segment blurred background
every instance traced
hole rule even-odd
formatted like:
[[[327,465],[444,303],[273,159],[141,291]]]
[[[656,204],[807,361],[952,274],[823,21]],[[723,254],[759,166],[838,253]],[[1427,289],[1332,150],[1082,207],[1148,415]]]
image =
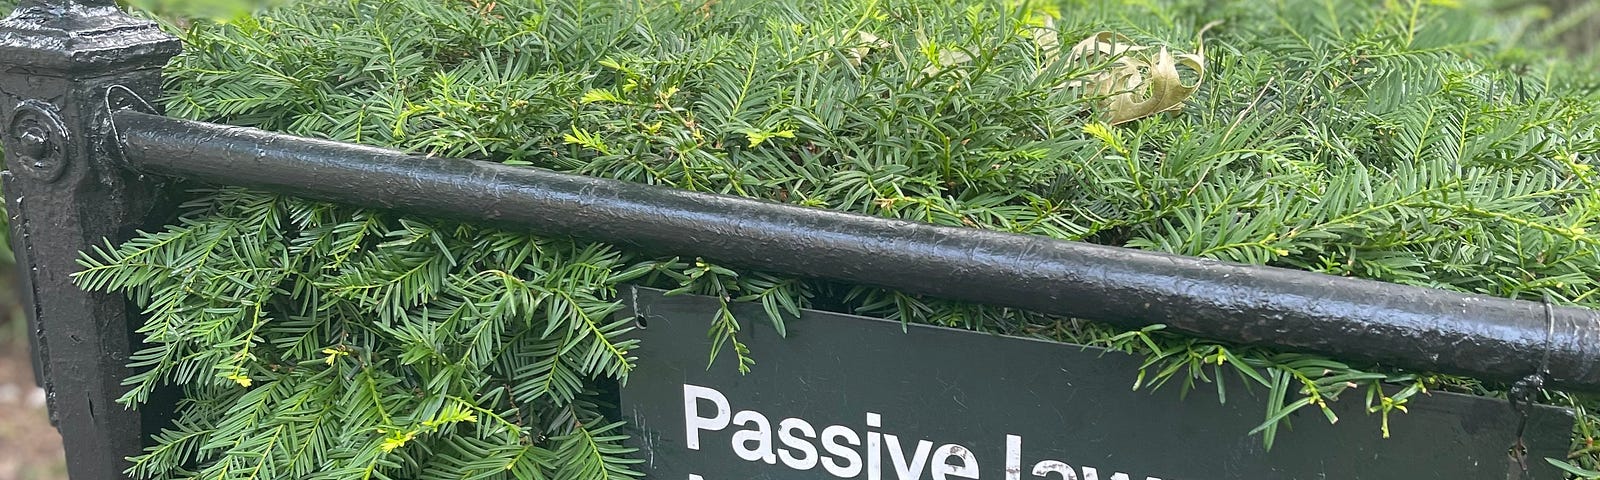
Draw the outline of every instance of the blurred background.
[[[0,480],[61,480],[67,477],[59,435],[48,421],[44,392],[35,383],[28,342],[29,330],[19,301],[15,266],[8,248],[0,248]],[[1431,2],[1476,6],[1494,14],[1520,19],[1530,44],[1559,46],[1558,51],[1538,51],[1536,54],[1584,56],[1600,53],[1595,45],[1600,39],[1600,0],[1425,0]],[[277,3],[258,0],[122,0],[135,7],[155,11],[160,15],[186,18],[205,17],[215,18],[236,15],[239,9]],[[8,246],[6,217],[0,214],[0,246]],[[0,10],[9,11],[16,0],[0,0]],[[469,0],[437,0],[441,2],[463,2]]]
[[[14,265],[6,248],[0,275],[0,480],[53,480],[66,478],[65,467],[60,437],[49,423],[45,403],[45,391],[36,385],[29,351],[27,325],[19,299]]]

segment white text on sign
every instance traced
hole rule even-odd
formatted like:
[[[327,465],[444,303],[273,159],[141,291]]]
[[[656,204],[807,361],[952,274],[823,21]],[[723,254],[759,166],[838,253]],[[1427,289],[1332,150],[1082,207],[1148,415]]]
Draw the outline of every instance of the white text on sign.
[[[731,438],[731,449],[740,459],[805,471],[820,467],[837,478],[876,480],[923,480],[1001,478],[1005,480],[1024,480],[1025,472],[1031,474],[1030,479],[1065,480],[1134,480],[1128,473],[1116,472],[1102,478],[1098,468],[1080,465],[1078,469],[1057,459],[1034,462],[1031,469],[1023,470],[1023,439],[1016,435],[1005,435],[1004,469],[983,478],[979,460],[969,447],[953,443],[935,446],[933,441],[919,439],[912,443],[893,434],[882,432],[882,417],[879,413],[866,412],[864,433],[848,426],[830,425],[820,428],[801,418],[783,418],[774,425],[767,415],[751,410],[733,411],[727,396],[713,388],[684,384],[684,405],[686,445],[689,450],[702,450],[701,434],[736,427]],[[1145,476],[1143,480],[1162,480]]]

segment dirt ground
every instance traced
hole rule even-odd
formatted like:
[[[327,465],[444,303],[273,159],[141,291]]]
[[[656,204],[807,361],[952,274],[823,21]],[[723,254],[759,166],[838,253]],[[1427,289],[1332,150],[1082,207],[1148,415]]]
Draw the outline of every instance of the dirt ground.
[[[35,386],[26,343],[21,341],[19,325],[7,324],[5,319],[0,319],[0,480],[66,480],[66,471],[60,437],[48,421],[43,390]]]

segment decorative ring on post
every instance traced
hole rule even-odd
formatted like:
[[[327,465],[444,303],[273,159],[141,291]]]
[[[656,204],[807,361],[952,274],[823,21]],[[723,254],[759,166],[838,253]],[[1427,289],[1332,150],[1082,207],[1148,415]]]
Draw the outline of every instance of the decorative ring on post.
[[[17,163],[26,174],[40,181],[53,182],[65,172],[68,161],[64,151],[67,138],[67,128],[53,105],[36,100],[24,100],[15,110],[10,120],[7,135],[16,152]]]

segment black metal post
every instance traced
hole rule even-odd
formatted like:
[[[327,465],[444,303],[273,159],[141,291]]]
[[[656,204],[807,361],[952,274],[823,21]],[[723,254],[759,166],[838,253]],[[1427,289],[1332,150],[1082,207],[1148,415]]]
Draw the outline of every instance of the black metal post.
[[[12,15],[0,21],[0,124],[5,152],[4,189],[34,343],[53,422],[63,435],[70,477],[80,479],[124,478],[125,458],[141,451],[142,417],[113,402],[126,390],[120,383],[130,372],[126,365],[133,344],[130,323],[138,312],[120,296],[84,292],[73,285],[69,275],[78,270],[78,252],[91,245],[131,238],[135,230],[163,220],[157,187],[110,162],[107,147],[110,136],[108,109],[138,95],[154,97],[159,93],[160,68],[179,51],[179,43],[152,23],[125,15],[112,0],[26,0]]]
[[[888,287],[911,292],[1098,320],[1126,327],[1163,323],[1176,331],[1231,342],[1265,345],[1418,369],[1512,382],[1538,370],[1547,350],[1552,384],[1579,389],[1600,390],[1600,311],[1578,308],[1551,307],[1538,303],[1412,287],[1284,269],[1235,264],[983,230],[951,228],[472,161],[418,156],[392,151],[122,111],[116,115],[127,161],[138,170],[220,184],[249,186],[316,199],[524,227],[547,234],[576,235],[658,252],[701,256],[770,271]]]

